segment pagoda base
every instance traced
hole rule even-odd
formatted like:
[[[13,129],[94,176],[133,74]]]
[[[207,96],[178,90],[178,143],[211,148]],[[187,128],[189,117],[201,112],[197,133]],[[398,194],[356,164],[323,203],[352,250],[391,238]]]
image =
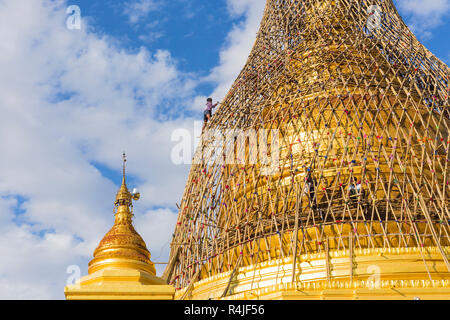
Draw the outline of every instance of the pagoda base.
[[[66,300],[174,300],[175,288],[166,284],[163,280],[149,273],[141,271],[130,269],[111,268],[98,271],[82,278],[74,285],[68,286],[65,289]]]
[[[324,253],[306,254],[299,257],[296,262],[294,282],[292,282],[293,266],[292,257],[264,262],[254,265],[239,268],[231,280],[231,271],[196,282],[188,293],[186,288],[176,292],[175,299],[205,300],[209,299],[242,300],[303,300],[340,299],[351,300],[424,299],[450,299],[450,273],[439,251],[436,247],[423,248],[357,249],[350,255],[348,250],[336,251],[330,251],[328,257]],[[443,248],[448,252],[449,247]]]

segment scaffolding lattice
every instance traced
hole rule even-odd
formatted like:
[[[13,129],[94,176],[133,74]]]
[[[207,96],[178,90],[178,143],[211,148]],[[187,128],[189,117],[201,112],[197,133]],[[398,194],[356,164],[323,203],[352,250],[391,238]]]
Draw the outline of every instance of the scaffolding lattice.
[[[449,190],[449,69],[420,43],[403,22],[391,0],[354,1],[348,0],[268,0],[255,44],[244,68],[208,125],[198,149],[198,161],[192,165],[173,238],[171,259],[163,277],[180,290],[198,280],[259,262],[307,253],[358,248],[433,247],[438,248],[448,268],[449,222],[448,200]],[[226,134],[235,130],[242,132],[271,132],[266,142],[257,141],[237,146],[233,138],[230,145],[214,136],[206,136],[212,130]],[[269,150],[268,158],[279,152],[279,161],[267,173],[263,162],[251,163],[251,144],[259,150]],[[222,155],[229,148],[246,159],[237,159],[237,163],[227,163]],[[276,150],[271,149],[275,136],[273,132],[278,132],[279,144]],[[220,143],[222,153],[204,151]]]

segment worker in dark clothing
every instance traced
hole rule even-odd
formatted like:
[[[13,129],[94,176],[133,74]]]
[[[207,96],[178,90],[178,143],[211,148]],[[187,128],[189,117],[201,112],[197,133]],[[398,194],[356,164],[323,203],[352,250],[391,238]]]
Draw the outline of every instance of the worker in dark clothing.
[[[362,185],[360,181],[357,182],[356,178],[354,177],[352,177],[352,181],[349,187],[350,194],[350,198],[355,201],[358,200],[358,199],[361,194],[361,198],[364,198],[365,194],[364,190],[362,189]]]
[[[317,182],[315,178],[311,177],[310,173],[306,181],[306,187],[305,185],[306,190],[309,194],[310,204],[313,210],[314,208],[314,210],[318,208],[316,194],[315,190],[317,186]]]

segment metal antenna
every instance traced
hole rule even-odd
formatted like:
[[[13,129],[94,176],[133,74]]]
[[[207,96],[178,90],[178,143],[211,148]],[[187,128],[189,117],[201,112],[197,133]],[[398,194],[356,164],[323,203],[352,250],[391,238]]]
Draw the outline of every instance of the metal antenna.
[[[126,164],[127,160],[125,150],[123,153],[123,179],[125,180]]]

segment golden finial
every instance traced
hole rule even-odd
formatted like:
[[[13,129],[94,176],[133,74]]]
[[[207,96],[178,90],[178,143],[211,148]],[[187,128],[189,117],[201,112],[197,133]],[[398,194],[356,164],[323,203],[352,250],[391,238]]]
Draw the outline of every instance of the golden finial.
[[[125,151],[124,150],[122,157],[123,155],[123,184],[125,184],[126,168],[126,164],[127,160]]]
[[[126,206],[128,207],[132,205],[132,195],[129,191],[126,184],[126,161],[127,161],[125,152],[123,152],[123,175],[122,184],[117,194],[116,199],[115,205],[118,206]]]
[[[123,266],[146,271],[154,275],[155,271],[153,263],[150,260],[150,255],[143,240],[133,227],[132,222],[133,218],[132,205],[132,200],[138,200],[140,196],[136,189],[132,194],[128,189],[126,183],[126,155],[124,151],[123,156],[123,182],[117,194],[115,204],[115,222],[113,227],[105,236],[94,253],[94,258],[89,265],[89,274],[109,266],[109,267],[115,267]]]

